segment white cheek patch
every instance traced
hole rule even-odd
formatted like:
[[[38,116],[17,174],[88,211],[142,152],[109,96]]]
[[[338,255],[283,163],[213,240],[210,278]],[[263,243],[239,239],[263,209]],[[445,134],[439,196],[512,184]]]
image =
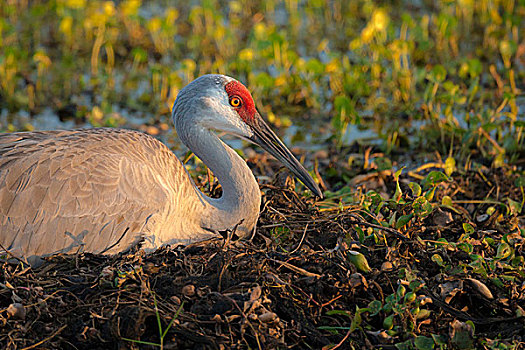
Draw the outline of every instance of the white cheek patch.
[[[244,138],[250,138],[253,134],[253,133],[247,124],[241,119],[237,113],[229,104],[226,94],[223,98],[209,97],[202,98],[202,102],[205,106],[202,117],[200,121],[200,124],[207,128],[232,134]]]

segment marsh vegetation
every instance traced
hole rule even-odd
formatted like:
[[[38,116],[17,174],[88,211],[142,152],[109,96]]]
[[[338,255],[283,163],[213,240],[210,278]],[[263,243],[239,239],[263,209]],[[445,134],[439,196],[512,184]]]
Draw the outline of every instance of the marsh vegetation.
[[[96,348],[245,348],[522,349],[525,342],[525,188],[525,2],[521,0],[361,1],[295,0],[113,1],[63,0],[35,1],[8,0],[0,2],[0,129],[5,132],[27,130],[100,126],[136,128],[160,138],[182,157],[201,188],[215,195],[221,189],[199,160],[188,156],[171,130],[170,111],[178,91],[195,78],[205,73],[223,73],[239,79],[250,89],[264,115],[307,166],[325,191],[325,200],[318,201],[267,156],[247,144],[235,143],[260,181],[264,195],[259,228],[253,239],[165,249],[147,256],[140,252],[116,257],[85,255],[52,258],[40,268],[4,264],[0,276],[0,347],[10,349],[35,348],[91,349]]]

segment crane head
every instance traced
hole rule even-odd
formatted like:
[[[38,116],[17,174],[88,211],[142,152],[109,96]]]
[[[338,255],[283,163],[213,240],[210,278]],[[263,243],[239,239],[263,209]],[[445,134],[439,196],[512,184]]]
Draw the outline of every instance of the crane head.
[[[172,116],[177,130],[185,123],[179,123],[179,118],[190,115],[199,117],[194,121],[199,123],[207,129],[211,129],[228,133],[244,139],[261,147],[281,162],[288,168],[318,197],[323,198],[320,188],[308,172],[266,123],[256,108],[255,103],[250,92],[242,83],[228,76],[211,74],[202,76],[184,87],[178,95],[173,108]]]

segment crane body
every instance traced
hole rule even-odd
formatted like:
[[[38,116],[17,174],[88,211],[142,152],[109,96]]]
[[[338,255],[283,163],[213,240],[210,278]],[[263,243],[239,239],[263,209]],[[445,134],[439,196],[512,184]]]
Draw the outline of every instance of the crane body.
[[[23,132],[0,134],[0,252],[5,249],[14,256],[26,258],[47,256],[59,253],[91,252],[101,254],[113,254],[127,250],[138,244],[145,250],[153,250],[165,244],[186,244],[220,236],[220,232],[235,229],[238,236],[244,236],[253,231],[258,218],[261,196],[257,181],[244,160],[232,149],[221,141],[214,131],[224,131],[258,144],[275,156],[294,172],[316,195],[321,196],[321,192],[308,173],[264,122],[255,108],[252,97],[243,85],[234,79],[223,75],[206,75],[194,81],[180,91],[173,108],[172,116],[179,137],[212,171],[224,189],[221,198],[208,198],[197,187],[178,158],[161,142],[144,133],[123,129],[101,128],[61,131]]]

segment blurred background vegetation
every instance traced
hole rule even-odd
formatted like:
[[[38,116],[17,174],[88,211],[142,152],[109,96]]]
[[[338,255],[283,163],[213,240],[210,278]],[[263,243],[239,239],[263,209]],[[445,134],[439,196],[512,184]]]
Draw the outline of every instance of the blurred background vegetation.
[[[170,111],[179,90],[195,78],[206,73],[225,73],[248,85],[261,111],[298,155],[307,150],[306,164],[326,191],[315,215],[295,212],[297,204],[277,190],[263,208],[261,218],[274,243],[264,242],[271,255],[285,253],[306,268],[324,272],[314,287],[321,294],[310,324],[333,334],[340,346],[355,329],[362,329],[354,339],[379,339],[400,349],[444,349],[447,342],[473,344],[471,331],[449,332],[450,317],[440,309],[426,306],[424,286],[454,298],[465,277],[491,292],[478,278],[499,294],[499,300],[488,303],[463,290],[457,311],[522,317],[524,308],[514,307],[523,301],[524,262],[523,253],[525,189],[525,0],[204,0],[200,1],[136,0],[0,0],[0,132],[100,126],[137,128],[162,139],[176,151],[179,145],[170,128]],[[89,324],[82,332],[83,338],[106,320],[84,306],[77,308],[77,296],[67,313],[59,302],[56,332],[42,341],[50,340],[64,330],[62,315],[77,315],[90,320],[63,331],[77,341],[80,336],[79,326]],[[498,340],[501,319],[480,323],[490,330],[480,343],[491,349],[519,349],[524,338],[516,336],[508,346]],[[289,300],[281,305],[307,308],[316,297],[296,289],[295,283],[306,291],[315,285],[301,276],[288,286]],[[202,265],[219,277],[219,293],[223,272],[229,279],[246,273],[226,263]],[[299,331],[283,331],[282,339],[309,342],[312,332],[301,325],[304,314],[300,312]],[[377,287],[383,300],[375,300],[364,275],[354,273],[349,277],[348,260]],[[308,233],[312,242],[323,242],[321,254],[299,249]],[[218,193],[202,167],[195,167],[211,193]],[[256,174],[272,174],[260,168],[269,165],[250,156]],[[240,266],[251,267],[255,251],[233,257],[246,260]],[[169,283],[169,295],[155,282],[158,293],[170,297],[178,285]],[[251,331],[240,312],[241,338]],[[393,229],[403,233],[409,240],[391,239]],[[502,338],[522,331],[516,322],[510,329]],[[288,294],[270,288],[275,301]],[[33,289],[23,276],[24,291]],[[404,167],[411,169],[405,177],[399,180]],[[195,255],[199,261],[212,261],[202,255]],[[251,270],[245,280],[252,284]],[[56,287],[46,281],[45,289]]]
[[[124,126],[138,128],[155,135],[168,135],[170,109],[179,90],[194,78],[207,73],[223,73],[237,78],[248,86],[268,120],[278,127],[286,141],[299,145],[330,145],[336,150],[352,144],[356,138],[365,139],[386,153],[433,152],[465,159],[473,155],[496,165],[504,163],[524,164],[525,134],[525,96],[525,0],[372,1],[368,0],[169,1],[5,0],[0,3],[0,129],[4,131],[100,126]]]

